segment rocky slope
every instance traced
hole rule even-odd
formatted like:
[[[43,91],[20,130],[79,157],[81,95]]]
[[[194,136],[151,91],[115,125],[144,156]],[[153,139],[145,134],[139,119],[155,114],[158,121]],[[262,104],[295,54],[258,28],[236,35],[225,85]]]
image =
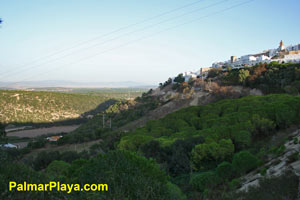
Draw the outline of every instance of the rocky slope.
[[[300,129],[297,130],[292,132],[289,136],[290,139],[284,144],[285,149],[280,156],[276,157],[270,157],[266,163],[259,169],[252,172],[248,174],[241,178],[242,182],[241,187],[238,191],[248,191],[249,187],[258,187],[259,185],[259,181],[263,178],[267,178],[278,177],[285,174],[285,172],[290,171],[294,173],[298,176],[300,176],[300,160],[298,160],[298,158],[300,151],[300,143],[297,141],[300,141]],[[260,173],[260,169],[266,169],[266,172],[264,176]]]
[[[221,87],[216,84],[206,84],[200,85],[195,85],[190,88],[188,92],[184,92],[178,91],[172,89],[172,85],[162,88],[158,88],[154,90],[150,93],[151,96],[158,97],[162,103],[162,105],[155,109],[151,111],[146,115],[134,121],[127,124],[118,130],[132,130],[136,128],[144,126],[149,120],[156,120],[161,118],[165,116],[170,113],[174,112],[180,109],[191,106],[204,105],[214,102],[220,99],[225,95],[229,98],[237,98],[250,95],[259,96],[263,95],[261,91],[257,89],[252,89],[240,86],[226,87]]]

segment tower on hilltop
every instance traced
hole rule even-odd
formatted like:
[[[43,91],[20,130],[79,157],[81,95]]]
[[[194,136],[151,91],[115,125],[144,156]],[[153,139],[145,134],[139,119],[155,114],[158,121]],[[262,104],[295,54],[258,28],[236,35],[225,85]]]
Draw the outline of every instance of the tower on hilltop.
[[[282,39],[280,42],[279,50],[281,51],[285,49]]]
[[[230,62],[232,63],[236,61],[237,60],[236,56],[231,56]]]

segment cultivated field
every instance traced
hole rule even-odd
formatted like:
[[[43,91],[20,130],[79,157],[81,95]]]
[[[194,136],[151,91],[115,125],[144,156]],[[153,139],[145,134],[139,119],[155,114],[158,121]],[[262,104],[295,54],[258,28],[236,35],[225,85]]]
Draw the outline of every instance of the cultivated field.
[[[22,138],[25,137],[32,138],[43,135],[51,134],[62,133],[62,132],[67,133],[72,131],[78,128],[81,125],[69,125],[67,126],[56,126],[44,128],[40,128],[28,130],[23,130],[11,132],[7,133],[7,136],[13,136]]]

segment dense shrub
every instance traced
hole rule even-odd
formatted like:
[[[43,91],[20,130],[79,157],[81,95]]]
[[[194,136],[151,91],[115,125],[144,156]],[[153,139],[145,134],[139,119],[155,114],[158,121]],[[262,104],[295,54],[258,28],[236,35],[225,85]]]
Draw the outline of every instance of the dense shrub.
[[[32,163],[34,169],[39,170],[47,168],[47,167],[52,161],[57,160],[61,160],[70,163],[75,160],[81,158],[85,158],[86,160],[89,156],[86,151],[81,151],[83,152],[78,153],[74,151],[66,151],[61,153],[58,151],[54,151],[46,152],[48,151],[43,151],[39,153],[38,154]]]
[[[1,161],[0,168],[0,199],[50,199],[50,195],[56,196],[58,199],[63,198],[57,193],[59,192],[54,191],[50,194],[42,191],[40,192],[31,191],[23,192],[16,191],[16,188],[9,192],[8,188],[9,182],[14,181],[17,183],[25,183],[23,182],[32,183],[47,183],[48,181],[46,176],[35,171],[26,165],[20,163],[13,160],[14,157],[9,156],[6,151],[0,151],[0,163]]]
[[[237,150],[241,150],[246,148],[250,146],[251,142],[251,133],[249,131],[243,130],[244,131],[240,131],[234,135],[234,143]]]
[[[170,200],[184,200],[188,199],[186,197],[177,185],[173,184],[169,182],[168,181],[167,186]]]
[[[66,180],[68,169],[70,166],[70,164],[66,162],[62,161],[55,160],[51,162],[46,169],[46,174],[49,178],[49,179],[53,181],[58,180],[62,182],[65,182]]]
[[[226,181],[226,180],[230,180],[233,176],[234,175],[234,171],[233,167],[231,163],[225,161],[218,165],[216,169],[217,175],[221,178]]]
[[[164,172],[160,168],[153,160],[148,160],[145,158],[126,151],[112,151],[106,154],[96,157],[91,160],[81,168],[77,176],[79,183],[84,184],[88,183],[90,184],[105,183],[109,185],[109,192],[94,194],[95,197],[109,199],[159,199],[169,199],[180,192],[176,189],[168,184],[168,179]],[[169,194],[173,191],[176,194]]]
[[[182,73],[180,74],[176,77],[174,78],[174,82],[176,83],[180,83],[179,84],[184,82],[185,80],[185,78],[184,78]]]
[[[234,145],[233,145],[231,140],[230,139],[226,140],[225,139],[221,139],[219,143],[213,142],[206,144],[207,143],[196,145],[194,148],[192,152],[193,164],[194,162],[196,169],[201,169],[202,164],[206,162],[213,161],[221,161],[225,160],[229,158],[233,155],[234,151]]]
[[[266,168],[262,168],[260,171],[260,174],[263,176],[265,176],[267,172],[267,169]]]
[[[233,190],[237,189],[240,185],[241,182],[239,178],[237,178],[232,180],[231,180],[228,185],[229,185],[229,189],[232,190]]]
[[[194,189],[200,192],[202,192],[206,189],[210,189],[216,186],[220,183],[220,180],[215,172],[209,171],[207,172],[203,172],[203,173],[192,176],[190,183]]]
[[[35,149],[44,147],[46,145],[47,141],[45,138],[39,138],[39,139],[32,141],[30,141],[27,145],[28,148]]]
[[[296,63],[281,64],[275,63],[268,64],[259,64],[255,66],[246,69],[236,70],[229,70],[225,73],[214,74],[213,78],[214,77],[220,74],[219,79],[222,84],[229,85],[244,85],[262,90],[265,94],[276,93],[284,93],[284,92],[295,95],[299,93],[300,83],[299,85],[300,77],[300,64]]]
[[[277,128],[285,128],[292,124],[298,123],[300,118],[300,98],[282,94],[280,95],[272,95],[259,97],[255,96],[248,96],[240,99],[228,100],[224,100],[204,106],[190,107],[174,112],[159,120],[149,122],[146,126],[135,131],[124,134],[121,139],[120,146],[124,146],[127,149],[133,149],[137,152],[138,148],[150,140],[157,140],[163,146],[170,146],[177,140],[201,136],[205,138],[205,144],[209,145],[214,142],[218,144],[221,139],[231,139],[233,142],[237,151],[242,150],[248,147],[253,139],[259,139],[268,137],[274,134]]]
[[[190,172],[191,168],[190,167],[190,153],[195,145],[203,143],[203,137],[192,137],[187,139],[181,140],[177,140],[170,146],[162,147],[159,142],[155,140],[153,140],[141,146],[140,150],[145,157],[150,158],[154,158],[157,162],[162,164],[163,168],[165,169],[167,173],[173,176],[176,176],[180,174],[184,174]]]
[[[52,161],[56,160],[60,160],[60,153],[58,151],[50,152],[43,151],[39,153],[38,154],[34,161],[33,162],[33,166],[35,170],[40,170],[46,168]]]
[[[254,155],[247,151],[242,151],[240,152],[235,154],[233,158],[233,166],[235,170],[236,171],[240,174],[243,174],[248,172],[253,169],[254,169],[259,165],[258,160]]]

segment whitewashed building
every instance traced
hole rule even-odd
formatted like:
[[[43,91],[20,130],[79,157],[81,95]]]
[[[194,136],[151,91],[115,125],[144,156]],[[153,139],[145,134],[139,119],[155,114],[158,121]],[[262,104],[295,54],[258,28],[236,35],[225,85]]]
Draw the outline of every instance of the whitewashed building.
[[[263,55],[260,56],[256,58],[256,63],[263,62],[271,60],[271,58],[267,56]]]
[[[269,63],[273,61],[276,61],[280,63],[286,63],[290,62],[295,63],[300,63],[300,44],[287,46],[284,46],[283,41],[280,41],[279,47],[274,49],[264,50],[263,52],[256,54],[250,54],[239,57],[233,56],[228,60],[221,62],[214,62],[211,67],[204,68],[200,68],[200,70],[196,72],[186,72],[182,75],[187,83],[192,77],[192,79],[200,77],[201,78],[206,78],[210,70],[216,68],[221,68],[225,72],[229,66],[234,69],[238,69],[243,68],[246,66],[253,66],[262,63]],[[173,77],[171,82],[173,82],[175,77]]]
[[[216,62],[212,64],[213,69],[214,68],[218,68],[223,67],[230,66],[234,69],[237,69],[242,68],[246,66],[252,66],[256,65],[260,63],[269,63],[273,61],[276,61],[281,63],[284,62],[289,62],[300,63],[300,44],[296,45],[284,46],[283,41],[280,41],[279,47],[275,49],[271,49],[263,51],[262,53],[245,55],[240,57],[241,58],[236,58],[235,56],[231,56],[231,57],[229,61],[221,62]]]
[[[184,76],[185,80],[185,82],[188,82],[191,78],[194,79],[192,78],[197,78],[197,73],[195,72],[185,72]]]
[[[212,64],[212,68],[221,68],[226,64],[223,62],[216,62]]]
[[[0,145],[0,147],[5,148],[13,148],[17,149],[18,147],[18,146],[13,144],[7,143],[8,144],[4,144]]]

